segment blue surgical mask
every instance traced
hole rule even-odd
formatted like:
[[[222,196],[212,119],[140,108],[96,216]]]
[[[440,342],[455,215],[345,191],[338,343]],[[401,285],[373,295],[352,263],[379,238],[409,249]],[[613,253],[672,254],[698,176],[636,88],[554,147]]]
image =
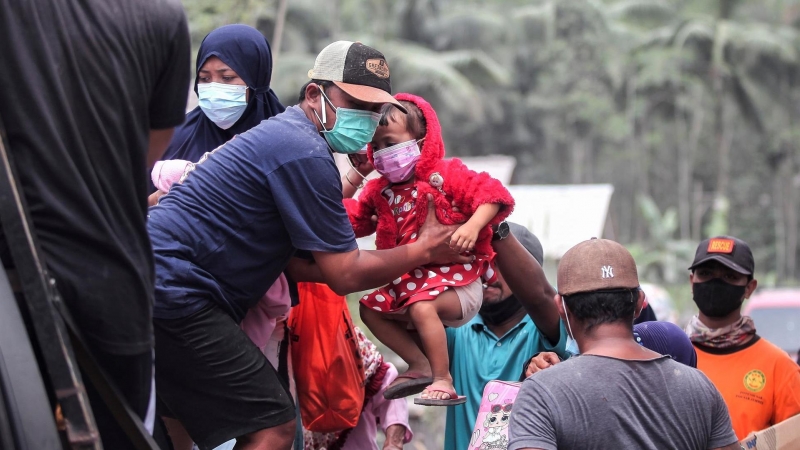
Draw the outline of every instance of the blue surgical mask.
[[[566,346],[566,351],[574,355],[580,354],[579,349],[577,343],[574,338],[574,334],[572,333],[571,326],[569,319],[569,314],[565,305],[564,296],[561,296],[562,308],[564,309],[566,326],[568,331]]]
[[[572,355],[579,355],[580,353],[578,346],[576,341],[570,337],[567,337],[567,340],[565,348],[566,352],[570,353]]]
[[[336,108],[320,88],[321,93],[325,101],[329,102],[336,113],[336,121],[331,131],[325,128],[326,120],[326,109],[323,104],[322,117],[314,111],[323,128],[322,134],[332,149],[337,153],[348,154],[358,153],[365,145],[371,141],[380,120],[380,114],[369,111],[344,108]]]
[[[226,84],[211,82],[213,83],[201,83],[197,85],[198,93],[198,102],[199,106],[205,115],[221,129],[227,129],[234,125],[243,114],[247,106],[246,94],[247,86],[239,85]]]

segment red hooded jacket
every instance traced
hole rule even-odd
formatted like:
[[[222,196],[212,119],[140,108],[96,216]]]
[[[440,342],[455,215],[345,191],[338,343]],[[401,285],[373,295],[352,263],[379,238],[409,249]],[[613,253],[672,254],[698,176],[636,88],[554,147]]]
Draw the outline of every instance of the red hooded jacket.
[[[414,103],[421,111],[426,122],[427,132],[421,148],[421,155],[415,168],[415,184],[418,194],[415,205],[417,228],[421,227],[426,219],[428,203],[427,194],[432,194],[437,218],[443,224],[458,224],[466,222],[481,204],[493,203],[502,205],[498,213],[490,222],[490,226],[503,221],[513,210],[514,200],[506,188],[498,181],[485,172],[478,173],[469,169],[458,159],[443,160],[445,152],[439,120],[431,105],[420,97],[400,92],[394,98]],[[385,177],[369,180],[358,199],[344,199],[346,210],[357,237],[367,236],[376,231],[376,247],[381,250],[396,247],[399,229],[387,200],[381,193],[391,184]],[[494,255],[491,245],[492,230],[488,226],[479,233],[475,248],[477,254]],[[368,158],[373,161],[371,145],[368,149]],[[378,217],[377,225],[370,219],[374,214]],[[460,211],[454,211],[452,205],[454,201]]]

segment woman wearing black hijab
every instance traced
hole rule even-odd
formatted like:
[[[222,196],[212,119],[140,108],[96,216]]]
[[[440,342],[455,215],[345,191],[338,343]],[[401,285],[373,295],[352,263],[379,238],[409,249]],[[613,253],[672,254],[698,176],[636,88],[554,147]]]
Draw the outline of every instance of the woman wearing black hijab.
[[[180,159],[196,162],[206,153],[213,150],[238,134],[248,130],[263,121],[284,111],[284,107],[270,88],[272,69],[272,58],[270,46],[265,37],[257,30],[247,25],[235,24],[221,27],[208,34],[201,44],[196,61],[196,77],[194,89],[199,98],[199,106],[187,114],[185,123],[176,129],[170,144],[163,155],[162,160]],[[150,192],[156,192],[156,187],[151,185]]]

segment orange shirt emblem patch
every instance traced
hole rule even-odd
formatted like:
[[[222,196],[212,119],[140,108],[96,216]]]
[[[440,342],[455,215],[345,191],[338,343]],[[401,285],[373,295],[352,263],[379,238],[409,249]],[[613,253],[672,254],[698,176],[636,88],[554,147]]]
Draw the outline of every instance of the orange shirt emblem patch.
[[[710,239],[707,251],[709,253],[724,253],[729,254],[733,252],[735,243],[732,239]]]
[[[755,393],[759,392],[765,388],[766,382],[766,375],[762,371],[754,369],[747,373],[744,378],[743,382],[745,387],[750,391]]]

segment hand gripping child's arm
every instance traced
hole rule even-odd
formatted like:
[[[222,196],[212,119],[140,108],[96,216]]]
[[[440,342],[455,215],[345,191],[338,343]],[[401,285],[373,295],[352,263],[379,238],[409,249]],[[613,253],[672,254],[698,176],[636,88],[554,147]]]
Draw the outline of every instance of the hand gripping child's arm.
[[[353,227],[354,232],[357,238],[367,236],[373,234],[376,230],[377,224],[372,220],[372,216],[375,215],[374,207],[372,208],[364,202],[349,198],[343,200],[350,222]]]

